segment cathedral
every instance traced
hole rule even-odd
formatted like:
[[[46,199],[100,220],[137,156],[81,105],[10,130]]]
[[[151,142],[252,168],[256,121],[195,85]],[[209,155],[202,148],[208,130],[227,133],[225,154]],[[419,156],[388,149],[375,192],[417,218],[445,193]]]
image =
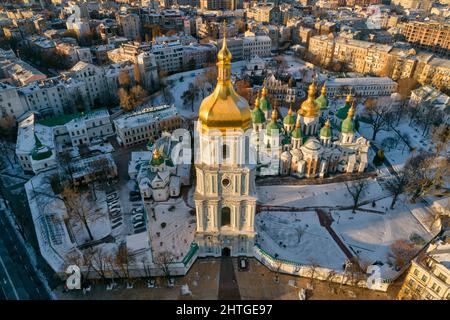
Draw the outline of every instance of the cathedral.
[[[316,87],[314,83],[309,86],[307,99],[301,105],[296,115],[291,106],[286,115],[281,121],[277,108],[272,109],[267,96],[267,90],[264,86],[260,97],[255,98],[255,105],[252,111],[252,145],[256,146],[258,163],[257,175],[290,175],[309,178],[322,177],[332,173],[348,173],[363,172],[368,166],[368,157],[369,141],[363,137],[355,137],[355,122],[353,118],[355,110],[355,105],[351,103],[351,95],[347,96],[345,105],[338,109],[332,124],[329,118],[328,102],[326,96],[326,87],[322,87],[320,96],[316,98]]]
[[[267,87],[263,87],[251,110],[247,101],[236,93],[231,82],[231,55],[224,36],[222,48],[218,53],[218,77],[216,87],[212,93],[202,101],[196,126],[199,143],[198,157],[196,167],[196,188],[194,197],[197,219],[195,242],[199,245],[199,256],[252,256],[255,236],[254,223],[257,197],[255,181],[257,175],[290,175],[309,178],[324,177],[331,173],[344,173],[363,172],[367,166],[369,142],[363,137],[355,138],[354,105],[350,105],[351,96],[347,97],[346,103],[337,113],[337,117],[345,112],[345,119],[338,118],[330,121],[325,87],[322,88],[320,96],[316,98],[316,87],[314,83],[309,86],[307,98],[296,113],[290,108],[283,119],[276,108],[272,108],[269,100]]]

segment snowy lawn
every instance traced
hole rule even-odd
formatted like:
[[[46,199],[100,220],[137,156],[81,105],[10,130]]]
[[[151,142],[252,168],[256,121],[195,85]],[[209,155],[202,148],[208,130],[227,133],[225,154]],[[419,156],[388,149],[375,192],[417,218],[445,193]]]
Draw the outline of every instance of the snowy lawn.
[[[264,186],[258,187],[258,197],[259,201],[262,205],[279,206],[297,207],[301,208],[306,207],[325,207],[348,206],[352,205],[352,199],[348,193],[347,189],[344,183],[330,183],[332,184],[314,185],[286,185]],[[374,179],[369,179],[369,184],[366,194],[362,197],[361,201],[368,201],[379,198],[385,195],[379,184]]]
[[[262,249],[266,251],[270,254],[280,259],[284,259],[307,265],[317,264],[323,267],[329,268],[337,270],[342,270],[342,266],[346,258],[344,254],[332,238],[325,228],[320,225],[316,212],[263,212],[257,215],[256,220],[256,230],[258,234],[258,242]]]
[[[362,262],[367,262],[372,263],[376,261],[380,261],[387,265],[390,249],[390,245],[397,240],[405,240],[409,241],[414,239],[418,250],[433,237],[422,225],[411,212],[409,208],[399,201],[393,210],[388,210],[386,214],[382,214],[360,211],[353,213],[349,210],[341,211],[333,211],[332,216],[334,220],[332,227],[351,251],[359,257]],[[391,202],[392,198],[386,198],[376,202],[376,207],[374,208],[370,205],[364,206],[367,208],[385,211],[389,206]]]
[[[185,201],[181,198],[170,199],[166,202],[154,204],[154,218],[151,209],[148,211],[148,215],[150,231],[150,237],[152,248],[154,258],[161,252],[168,251],[174,255],[174,261],[181,261],[187,253],[194,238],[196,226],[196,218],[189,213],[190,208],[186,206]]]
[[[376,145],[384,150],[385,155],[388,160],[393,166],[395,170],[400,169],[411,155],[411,153],[408,147],[394,130],[389,130],[391,131],[382,130],[377,133],[376,140]],[[394,128],[403,136],[407,136],[410,145],[418,150],[434,151],[434,146],[428,136],[423,137],[422,132],[423,130],[413,125],[409,125],[409,120],[403,120]],[[364,136],[370,139],[373,132],[371,126],[364,122],[360,122],[359,132]],[[387,143],[390,139],[393,143],[391,145]]]

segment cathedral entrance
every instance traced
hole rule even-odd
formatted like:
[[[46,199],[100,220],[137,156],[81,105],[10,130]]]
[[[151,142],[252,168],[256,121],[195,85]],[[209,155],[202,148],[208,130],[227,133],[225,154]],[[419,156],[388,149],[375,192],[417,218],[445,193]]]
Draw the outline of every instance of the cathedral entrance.
[[[222,256],[225,257],[229,257],[231,253],[231,251],[229,247],[224,247],[222,250]]]

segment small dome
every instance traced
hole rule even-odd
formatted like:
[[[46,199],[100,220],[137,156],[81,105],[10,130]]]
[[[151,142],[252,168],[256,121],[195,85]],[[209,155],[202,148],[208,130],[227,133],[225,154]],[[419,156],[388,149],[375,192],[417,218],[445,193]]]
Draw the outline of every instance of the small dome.
[[[349,94],[346,99],[346,101],[345,105],[338,109],[338,110],[336,114],[337,117],[342,120],[346,119],[348,112],[351,106],[351,95]]]
[[[344,133],[354,133],[355,125],[354,126],[353,116],[354,110],[353,106],[349,109],[347,117],[342,123],[341,126],[341,132]]]
[[[307,140],[303,147],[308,150],[312,152],[319,152],[322,148],[322,146],[319,141],[315,138],[311,138]]]
[[[164,163],[164,158],[162,154],[160,152],[158,148],[154,148],[156,149],[153,151],[152,161],[151,159],[151,165],[154,166],[158,166]]]
[[[291,137],[295,139],[301,139],[303,138],[302,131],[300,125],[300,121],[297,121],[296,125],[294,129],[291,134]]]
[[[313,83],[309,86],[308,91],[308,98],[301,105],[299,112],[302,116],[307,117],[317,117],[319,113],[320,108],[318,104],[315,101],[315,94],[316,88],[314,83]]]
[[[319,106],[319,107],[321,110],[329,108],[328,107],[328,100],[326,97],[326,89],[325,85],[324,85],[321,90],[321,94],[315,101]]]
[[[293,114],[291,106],[290,108],[287,115],[284,117],[283,122],[286,125],[294,125],[296,122],[295,114],[294,116]]]
[[[327,120],[322,128],[321,127],[320,133],[320,137],[330,138],[332,136],[330,124],[330,122],[327,118]]]
[[[252,111],[252,122],[255,124],[260,124],[265,123],[266,119],[265,118],[264,112],[258,107],[259,108],[254,108]]]
[[[278,130],[278,134],[280,135],[282,131],[282,127],[281,125],[277,120],[278,114],[276,109],[274,109],[272,113],[272,118],[271,122],[267,125],[266,132],[266,134],[271,137],[274,130]]]

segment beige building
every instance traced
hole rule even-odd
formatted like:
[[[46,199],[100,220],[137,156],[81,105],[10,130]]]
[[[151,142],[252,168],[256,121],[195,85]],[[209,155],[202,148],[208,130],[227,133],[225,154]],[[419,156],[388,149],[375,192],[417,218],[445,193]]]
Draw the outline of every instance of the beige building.
[[[407,41],[413,44],[417,49],[426,50],[445,56],[450,56],[450,24],[437,22],[426,22],[412,21],[402,25],[401,30]]]
[[[444,235],[443,240],[438,240],[430,245],[426,252],[420,255],[413,261],[397,298],[401,300],[450,300],[450,238],[447,231],[447,235]]]

